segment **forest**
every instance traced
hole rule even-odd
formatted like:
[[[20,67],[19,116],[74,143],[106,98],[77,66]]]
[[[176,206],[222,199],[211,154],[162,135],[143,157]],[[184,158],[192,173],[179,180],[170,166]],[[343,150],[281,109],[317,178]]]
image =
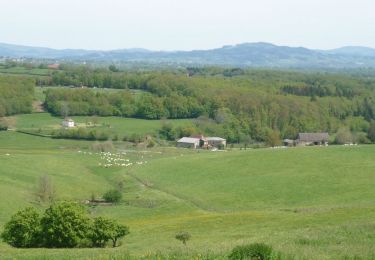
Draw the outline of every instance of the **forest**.
[[[186,68],[173,70],[145,71],[122,71],[111,65],[109,69],[84,67],[64,66],[60,70],[53,73],[51,77],[43,81],[39,80],[37,84],[42,85],[72,86],[72,88],[48,89],[45,105],[48,111],[56,115],[91,115],[132,117],[150,119],[173,118],[195,118],[196,131],[211,135],[223,136],[230,142],[266,141],[268,139],[295,138],[299,132],[308,132],[325,131],[332,133],[345,130],[350,131],[354,138],[362,142],[368,142],[367,135],[371,121],[375,119],[375,80],[370,77],[317,72],[301,72],[253,69],[229,68]],[[125,89],[119,93],[96,93],[89,88],[108,88]],[[142,90],[141,94],[133,95],[129,90]]]
[[[0,77],[0,116],[31,112],[34,90],[33,86],[48,87],[44,90],[46,97],[44,106],[47,111],[56,116],[114,116],[139,118],[153,120],[167,118],[171,119],[190,118],[194,119],[194,128],[184,129],[173,129],[165,124],[161,130],[162,136],[172,140],[184,134],[195,133],[225,137],[230,143],[247,142],[261,142],[286,138],[294,139],[299,132],[314,132],[345,133],[352,141],[365,143],[375,139],[372,135],[375,116],[375,80],[374,73],[370,71],[314,72],[288,71],[264,69],[227,68],[219,67],[198,67],[151,70],[144,69],[122,70],[113,65],[106,67],[67,65],[62,64],[58,70],[49,71],[43,76],[38,75],[25,77],[17,75]],[[98,89],[117,89],[120,91],[95,91]]]
[[[30,78],[7,76],[0,76],[0,117],[24,113],[30,113],[32,110],[32,104],[34,96],[34,92],[35,80]]]

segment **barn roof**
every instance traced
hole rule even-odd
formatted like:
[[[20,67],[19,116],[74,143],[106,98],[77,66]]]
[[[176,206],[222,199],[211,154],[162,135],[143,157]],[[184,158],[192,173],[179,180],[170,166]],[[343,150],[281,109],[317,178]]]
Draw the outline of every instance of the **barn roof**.
[[[315,142],[328,141],[329,139],[329,134],[327,133],[299,133],[298,138],[299,141],[308,142]]]
[[[207,137],[206,139],[209,141],[224,141],[227,140],[220,137]]]
[[[176,142],[181,143],[190,143],[194,144],[200,141],[200,139],[198,138],[186,137],[184,137],[180,139]]]

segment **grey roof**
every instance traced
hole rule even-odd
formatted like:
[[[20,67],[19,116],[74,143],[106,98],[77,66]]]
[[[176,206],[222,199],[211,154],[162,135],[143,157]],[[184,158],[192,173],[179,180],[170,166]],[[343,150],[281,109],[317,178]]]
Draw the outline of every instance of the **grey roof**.
[[[299,133],[298,138],[299,141],[308,142],[317,142],[326,141],[326,143],[329,139],[329,134],[327,133]]]
[[[184,137],[180,139],[176,142],[181,143],[188,143],[195,144],[201,140],[198,138],[186,137]]]
[[[220,137],[207,137],[206,140],[209,141],[225,141],[227,140]]]

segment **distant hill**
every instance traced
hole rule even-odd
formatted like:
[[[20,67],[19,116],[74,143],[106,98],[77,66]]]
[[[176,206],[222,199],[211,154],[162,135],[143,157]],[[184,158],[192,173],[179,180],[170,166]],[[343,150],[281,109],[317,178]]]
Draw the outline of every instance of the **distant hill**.
[[[356,46],[347,46],[345,47],[344,47],[328,51],[327,52],[327,53],[336,54],[346,55],[357,56],[364,56],[375,57],[375,49],[366,47]]]
[[[60,50],[48,48],[23,46],[8,44],[0,44],[0,56],[16,58],[55,59],[61,59],[65,60],[95,62],[99,61],[110,62],[141,62],[159,64],[212,65],[233,66],[256,67],[293,68],[348,68],[375,67],[375,49],[364,47],[357,47],[351,46],[327,51],[319,50],[314,50],[301,47],[296,47],[280,46],[268,43],[260,42],[258,43],[245,43],[236,45],[224,46],[220,48],[208,50],[178,51],[153,51],[142,49],[125,49],[106,51],[94,50],[66,49]]]

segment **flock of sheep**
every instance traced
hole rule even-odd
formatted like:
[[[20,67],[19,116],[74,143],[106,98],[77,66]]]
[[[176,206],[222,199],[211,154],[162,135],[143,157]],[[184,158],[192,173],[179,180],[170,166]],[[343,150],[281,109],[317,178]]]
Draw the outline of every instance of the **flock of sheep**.
[[[112,167],[128,167],[134,165],[140,165],[147,164],[147,161],[138,161],[134,163],[129,161],[131,160],[123,157],[126,156],[126,152],[118,153],[104,152],[96,153],[81,151],[77,151],[80,153],[90,155],[96,154],[100,156],[100,159],[105,162],[99,162],[98,164],[99,166],[107,168]],[[142,158],[143,160],[143,155]]]

